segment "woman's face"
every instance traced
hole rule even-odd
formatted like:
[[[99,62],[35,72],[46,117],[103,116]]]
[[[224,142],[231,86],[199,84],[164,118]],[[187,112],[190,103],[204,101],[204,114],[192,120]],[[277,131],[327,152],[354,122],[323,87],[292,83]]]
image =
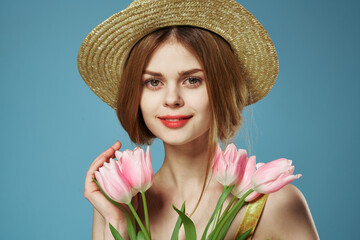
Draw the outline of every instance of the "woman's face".
[[[145,68],[142,76],[143,86],[140,108],[146,125],[153,134],[167,144],[176,145],[182,145],[197,139],[207,133],[210,127],[211,114],[205,79],[204,71],[195,56],[175,40],[170,40],[162,44],[152,55],[148,64]]]

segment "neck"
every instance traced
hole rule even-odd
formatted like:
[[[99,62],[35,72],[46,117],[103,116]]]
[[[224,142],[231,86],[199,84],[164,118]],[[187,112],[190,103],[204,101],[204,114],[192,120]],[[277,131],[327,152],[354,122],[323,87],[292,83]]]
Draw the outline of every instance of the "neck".
[[[200,137],[193,141],[184,145],[170,145],[164,142],[165,156],[163,165],[159,171],[164,179],[166,179],[166,184],[170,187],[178,189],[181,192],[186,191],[185,188],[188,188],[189,184],[196,188],[202,188],[206,177],[209,165],[208,146],[207,142],[208,136],[206,133],[204,136]]]
[[[189,218],[194,214],[207,188],[212,189],[220,186],[215,179],[211,177],[211,163],[209,157],[208,134],[203,134],[205,135],[185,145],[171,145],[164,142],[165,156],[164,162],[162,166],[155,176],[154,181],[154,185],[162,186],[159,189],[165,189],[168,195],[172,198],[171,202],[176,206],[180,207],[183,202],[186,202],[186,207]]]

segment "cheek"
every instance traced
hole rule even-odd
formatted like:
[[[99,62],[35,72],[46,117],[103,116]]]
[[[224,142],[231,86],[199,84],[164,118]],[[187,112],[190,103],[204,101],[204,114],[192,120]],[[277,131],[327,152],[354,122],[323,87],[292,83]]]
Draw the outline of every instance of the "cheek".
[[[156,110],[159,105],[159,96],[156,95],[151,92],[144,90],[146,91],[143,91],[140,101],[140,109],[142,113],[144,119],[146,124],[147,120],[148,120],[153,118],[157,111]]]
[[[207,116],[203,116],[205,117],[209,117],[211,114],[211,109],[209,100],[206,89],[205,89],[200,92],[195,93],[190,96],[189,99],[192,99],[188,102],[192,105],[192,108],[196,109],[197,112],[202,114]]]

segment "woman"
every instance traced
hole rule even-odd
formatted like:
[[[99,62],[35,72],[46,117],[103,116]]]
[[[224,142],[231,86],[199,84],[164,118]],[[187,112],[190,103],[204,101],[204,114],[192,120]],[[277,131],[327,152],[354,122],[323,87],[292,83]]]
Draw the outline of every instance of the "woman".
[[[153,185],[147,192],[152,239],[170,239],[178,214],[171,208],[172,204],[179,207],[185,201],[188,215],[195,224],[198,233],[203,231],[222,191],[222,186],[211,176],[210,165],[218,139],[226,142],[235,134],[241,123],[241,112],[244,107],[261,99],[268,93],[275,81],[278,67],[275,49],[270,39],[261,25],[242,6],[231,0],[223,1],[184,1],[149,0],[145,1],[134,1],[128,8],[105,21],[92,31],[85,40],[79,52],[78,62],[81,75],[93,91],[108,104],[117,110],[119,120],[133,142],[139,144],[150,143],[155,136],[163,141],[165,152],[164,163],[155,176]],[[252,239],[318,239],[317,233],[305,200],[300,191],[290,185],[281,190],[257,201],[254,206],[261,206],[256,215],[249,215],[245,208],[241,209],[228,231],[225,239],[235,239],[245,222],[241,223],[245,213],[248,219],[254,218]],[[113,146],[97,157],[88,170],[85,182],[85,196],[94,207],[93,239],[113,239],[108,227],[109,222],[117,228],[123,237],[127,235],[122,212],[106,200],[92,180],[94,173],[120,149],[120,143],[116,142]],[[180,232],[180,239],[184,239],[184,232]]]

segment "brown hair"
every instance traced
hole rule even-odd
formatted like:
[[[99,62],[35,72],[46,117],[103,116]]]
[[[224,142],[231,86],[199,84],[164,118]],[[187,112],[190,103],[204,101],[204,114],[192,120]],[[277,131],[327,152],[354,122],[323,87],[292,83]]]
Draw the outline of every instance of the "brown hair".
[[[230,45],[220,36],[214,33],[204,29],[188,26],[173,26],[159,29],[149,34],[136,43],[130,52],[127,60],[124,65],[123,72],[119,87],[117,107],[117,115],[123,127],[128,133],[131,140],[138,145],[145,144],[149,144],[155,137],[146,126],[139,108],[142,89],[142,74],[153,52],[163,43],[171,38],[175,39],[196,56],[204,69],[210,105],[212,110],[212,119],[209,137],[209,154],[214,152],[216,144],[218,138],[222,141],[231,139],[233,137],[240,126],[242,121],[241,111],[246,106],[246,102],[248,98],[248,93],[245,81],[237,58],[233,52]]]

